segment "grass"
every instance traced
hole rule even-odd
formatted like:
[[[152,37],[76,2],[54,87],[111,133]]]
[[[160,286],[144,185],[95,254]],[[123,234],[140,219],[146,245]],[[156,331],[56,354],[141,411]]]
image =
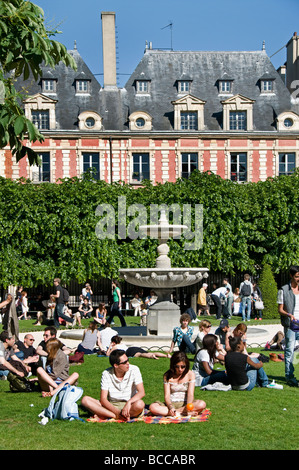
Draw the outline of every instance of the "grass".
[[[283,390],[273,390],[256,388],[250,392],[230,392],[201,391],[199,387],[195,389],[195,398],[204,399],[212,414],[207,422],[183,424],[172,424],[166,425],[138,423],[130,424],[108,423],[87,423],[88,413],[79,406],[80,417],[86,422],[75,421],[71,422],[51,421],[45,426],[38,425],[38,414],[49,404],[50,398],[42,398],[40,392],[25,394],[10,392],[8,381],[0,381],[0,450],[123,450],[130,451],[143,450],[160,451],[239,450],[295,450],[299,448],[296,430],[299,417],[299,409],[294,405],[299,397],[299,389],[290,388],[284,382],[284,362],[270,362],[263,365],[270,380],[274,379],[285,386]],[[169,359],[163,357],[157,361],[133,357],[130,362],[139,366],[143,377],[146,394],[145,401],[147,405],[156,400],[163,400],[163,373],[169,368]],[[96,356],[86,356],[84,364],[71,366],[70,370],[79,372],[79,385],[83,388],[84,394],[99,398],[101,372],[110,365],[108,358],[100,358]],[[33,326],[34,320],[20,321],[20,332],[45,328]],[[139,318],[127,317],[128,324],[139,323]],[[240,322],[240,317],[231,320],[232,326]],[[212,326],[218,325],[219,321],[211,317]],[[251,321],[250,326],[264,323]],[[84,326],[88,325],[89,321],[85,319]]]

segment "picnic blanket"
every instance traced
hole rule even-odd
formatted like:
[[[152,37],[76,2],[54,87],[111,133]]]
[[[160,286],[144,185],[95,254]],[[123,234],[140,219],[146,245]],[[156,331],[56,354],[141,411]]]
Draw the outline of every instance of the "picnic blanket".
[[[179,415],[174,417],[166,416],[168,417],[159,416],[155,416],[151,415],[151,413],[146,410],[144,416],[137,418],[132,419],[128,421],[119,420],[111,418],[112,419],[101,419],[96,416],[87,419],[88,422],[93,422],[102,423],[109,422],[126,423],[143,422],[149,424],[177,424],[193,422],[203,422],[208,420],[211,413],[210,409],[205,409],[200,415],[194,416],[189,415],[187,416],[183,416]]]

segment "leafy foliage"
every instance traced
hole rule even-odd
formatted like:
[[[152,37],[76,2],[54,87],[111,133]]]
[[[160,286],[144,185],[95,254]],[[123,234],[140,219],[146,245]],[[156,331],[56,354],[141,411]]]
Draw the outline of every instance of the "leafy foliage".
[[[28,79],[31,73],[36,81],[42,76],[41,65],[43,63],[53,68],[61,61],[72,68],[76,68],[73,57],[67,51],[64,45],[50,38],[59,32],[55,30],[50,31],[45,28],[43,10],[32,2],[21,0],[0,1],[0,125],[0,149],[9,145],[17,161],[27,155],[30,164],[39,163],[39,157],[31,148],[23,144],[23,140],[27,138],[32,142],[44,140],[42,135],[29,119],[25,117],[21,106],[22,98],[21,94],[16,91],[14,84],[15,79],[23,75],[24,80]]]
[[[11,284],[24,284],[29,287],[41,284],[48,285],[56,275],[66,282],[72,279],[83,282],[87,279],[98,279],[102,277],[117,277],[119,268],[134,267],[155,267],[157,240],[149,238],[119,238],[120,223],[131,224],[137,214],[129,215],[128,208],[136,203],[146,207],[148,224],[150,220],[150,204],[178,204],[182,208],[188,203],[192,209],[191,223],[194,224],[194,204],[203,204],[203,247],[196,250],[185,250],[186,239],[169,240],[172,266],[206,267],[211,270],[233,274],[237,271],[249,271],[253,274],[258,273],[263,265],[271,264],[273,274],[288,269],[290,265],[299,263],[299,249],[296,242],[299,222],[299,173],[256,183],[241,185],[222,179],[214,174],[194,172],[189,180],[179,180],[175,183],[170,183],[154,185],[148,181],[139,189],[120,183],[111,184],[93,180],[89,174],[79,178],[67,178],[55,183],[34,184],[28,180],[11,181],[0,177],[0,277],[4,286]],[[99,239],[95,231],[97,224],[104,224],[103,218],[96,213],[97,206],[106,203],[115,209],[115,237]],[[118,211],[119,197],[126,197],[126,211],[124,222]]]
[[[271,318],[276,318],[278,314],[277,313],[277,285],[274,278],[271,268],[270,264],[264,264],[259,281],[259,286],[261,290],[264,304],[263,317],[264,319]]]

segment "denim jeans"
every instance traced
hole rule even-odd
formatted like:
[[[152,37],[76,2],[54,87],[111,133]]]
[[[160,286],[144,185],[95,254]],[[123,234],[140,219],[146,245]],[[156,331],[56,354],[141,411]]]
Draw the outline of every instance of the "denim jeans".
[[[114,302],[111,307],[110,314],[110,315],[107,321],[110,325],[112,321],[115,315],[116,315],[119,317],[121,324],[122,327],[127,327],[125,319],[118,305],[118,302]]]
[[[58,330],[60,326],[59,319],[60,318],[61,318],[67,322],[70,323],[74,322],[73,321],[71,318],[65,315],[64,315],[63,311],[64,305],[63,303],[57,303],[56,306],[54,313],[54,325]]]
[[[228,379],[225,371],[223,370],[221,371],[212,371],[211,375],[207,375],[206,377],[203,377],[201,382],[200,387],[202,387],[208,384],[213,384],[217,382],[219,382],[223,383],[227,385],[228,383]]]
[[[244,296],[246,297],[242,297],[242,303],[241,301],[242,309],[242,321],[245,321],[245,309],[247,305],[247,320],[250,320],[251,310],[251,297],[249,296]]]
[[[257,369],[254,368],[248,364],[247,365],[246,369],[248,380],[249,378],[249,384],[246,390],[251,391],[255,386],[257,382],[261,387],[265,387],[267,386],[269,381],[267,376],[263,368]],[[251,358],[252,361],[259,364],[259,360],[256,358]]]
[[[293,364],[294,354],[295,342],[299,340],[299,331],[293,331],[289,328],[285,327],[284,329],[285,337],[285,353],[284,351],[285,359],[285,374],[286,380],[289,380],[294,378],[294,368]]]
[[[179,347],[179,350],[187,353],[189,352],[193,354],[197,353],[196,352],[196,345],[195,347],[196,339],[193,343],[190,339],[185,333],[182,338],[182,341]]]

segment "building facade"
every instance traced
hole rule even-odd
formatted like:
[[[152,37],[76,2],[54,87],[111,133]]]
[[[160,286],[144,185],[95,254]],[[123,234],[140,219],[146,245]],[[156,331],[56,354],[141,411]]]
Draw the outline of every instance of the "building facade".
[[[15,179],[22,177],[38,182],[56,182],[59,178],[78,177],[91,168],[95,177],[110,182],[122,181],[137,186],[146,178],[156,183],[175,182],[177,178],[187,178],[194,169],[213,172],[224,178],[242,183],[262,181],[270,177],[291,173],[299,164],[299,91],[298,71],[299,43],[296,32],[287,45],[288,58],[286,64],[276,71],[265,50],[245,52],[190,52],[157,50],[147,46],[142,59],[123,88],[116,86],[115,13],[102,12],[102,21],[104,72],[103,86],[99,84],[76,49],[69,51],[77,62],[77,70],[73,71],[61,64],[54,69],[44,67],[41,81],[28,80],[18,83],[19,88],[26,89],[24,104],[25,113],[43,133],[45,142],[30,144],[41,156],[42,166],[30,166],[26,157],[17,163],[8,148],[0,150],[0,176]]]

